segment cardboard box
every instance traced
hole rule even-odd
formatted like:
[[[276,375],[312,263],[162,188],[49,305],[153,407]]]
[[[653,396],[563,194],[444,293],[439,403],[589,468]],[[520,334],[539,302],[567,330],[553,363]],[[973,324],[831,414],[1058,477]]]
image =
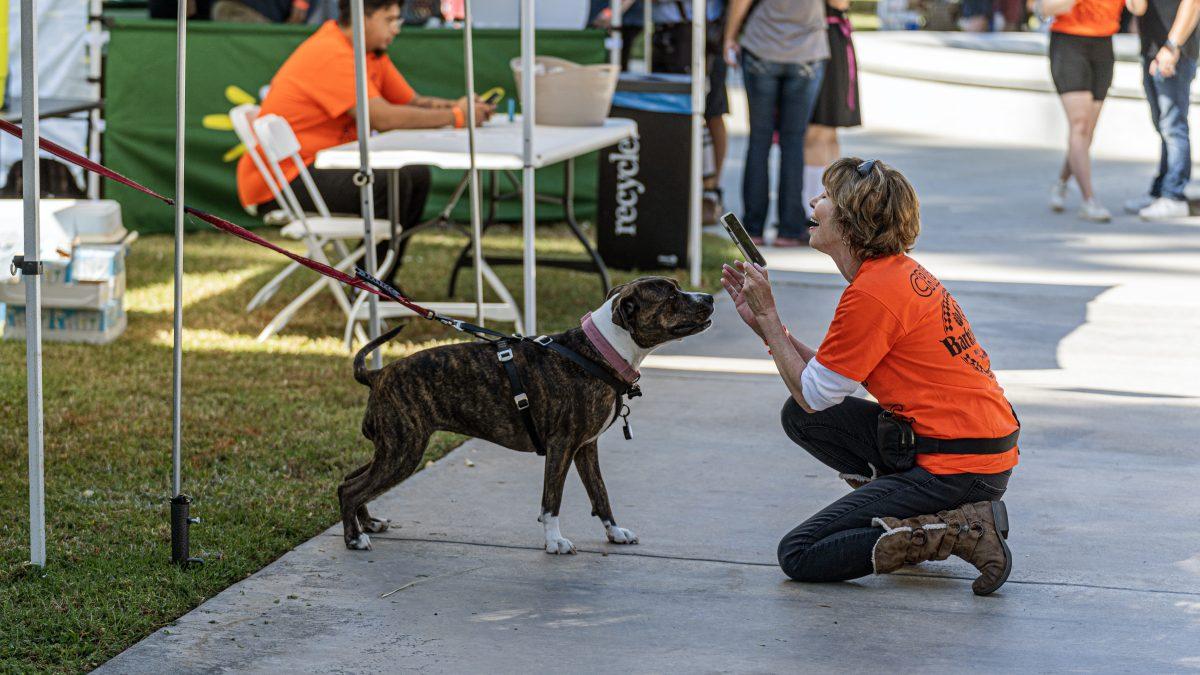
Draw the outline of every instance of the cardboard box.
[[[123,298],[126,285],[125,260],[128,250],[127,243],[109,245],[96,245],[76,246],[68,263],[44,263],[41,288],[41,303],[43,307],[102,309],[112,301]],[[0,302],[23,306],[25,302],[25,285],[19,283],[0,283]]]
[[[127,324],[123,304],[120,299],[111,301],[101,309],[65,308],[46,307],[42,309],[42,338],[47,341],[105,344],[113,341],[123,333]],[[4,339],[25,340],[25,329],[26,307],[8,304],[5,312]]]

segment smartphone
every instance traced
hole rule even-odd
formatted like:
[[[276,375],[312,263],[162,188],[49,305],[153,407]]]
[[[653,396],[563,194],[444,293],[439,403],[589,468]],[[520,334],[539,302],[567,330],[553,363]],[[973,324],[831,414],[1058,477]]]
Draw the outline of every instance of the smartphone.
[[[740,220],[731,212],[727,212],[720,219],[725,229],[746,260],[766,268],[767,264],[765,259],[754,244]]]
[[[487,92],[486,91],[482,98],[485,103],[495,106],[497,104],[504,98],[505,92],[501,87],[495,87]]]

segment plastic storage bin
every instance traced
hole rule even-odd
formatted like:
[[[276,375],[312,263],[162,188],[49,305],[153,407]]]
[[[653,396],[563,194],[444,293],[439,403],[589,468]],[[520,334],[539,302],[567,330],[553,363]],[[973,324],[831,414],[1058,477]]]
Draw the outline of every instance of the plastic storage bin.
[[[556,57],[538,56],[535,60],[536,112],[535,123],[541,125],[577,127],[602,126],[609,114],[620,70],[612,64],[598,64],[582,65]],[[510,61],[519,96],[523,86],[520,57]]]

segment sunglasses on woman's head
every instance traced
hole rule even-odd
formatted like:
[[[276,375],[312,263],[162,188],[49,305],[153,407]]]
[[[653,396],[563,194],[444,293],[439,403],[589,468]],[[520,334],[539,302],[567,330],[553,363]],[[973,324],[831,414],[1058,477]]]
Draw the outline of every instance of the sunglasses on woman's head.
[[[863,162],[857,166],[857,173],[862,177],[867,177],[875,166],[877,161],[878,160],[872,159]]]

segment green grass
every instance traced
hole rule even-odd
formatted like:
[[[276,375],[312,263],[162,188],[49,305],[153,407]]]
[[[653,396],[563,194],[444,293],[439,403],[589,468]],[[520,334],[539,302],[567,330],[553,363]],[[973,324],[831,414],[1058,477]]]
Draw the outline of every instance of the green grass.
[[[253,340],[268,319],[314,277],[297,274],[267,307],[248,315],[241,310],[255,291],[283,266],[282,256],[225,235],[208,231],[188,236],[185,286],[184,437],[185,490],[194,497],[193,513],[204,521],[193,529],[193,551],[210,559],[203,567],[183,570],[168,564],[171,436],[172,239],[150,235],[137,242],[128,261],[127,332],[109,346],[46,344],[44,350],[45,466],[48,567],[29,567],[24,342],[0,341],[0,672],[78,672],[95,666],[338,521],[335,487],[345,473],[369,458],[371,449],[359,431],[366,390],[352,380],[350,358],[340,343],[343,322],[333,300],[325,293],[295,317],[282,334],[262,345]],[[539,327],[546,333],[576,325],[580,314],[600,303],[598,282],[588,274],[542,268],[538,274]],[[418,299],[444,299],[448,269],[464,240],[450,233],[417,236],[401,276],[405,289]],[[431,322],[417,321],[384,353],[387,360],[460,337]],[[734,252],[724,239],[706,238],[704,287],[717,287],[720,261]],[[555,228],[539,235],[539,252],[578,254],[578,245]],[[498,227],[485,239],[489,251],[519,252],[520,240],[513,230]],[[427,450],[427,459],[438,459],[464,439],[440,434]],[[520,267],[497,270],[515,294],[520,290]],[[615,272],[614,283],[630,280],[635,274]],[[470,293],[470,274],[460,286]]]

